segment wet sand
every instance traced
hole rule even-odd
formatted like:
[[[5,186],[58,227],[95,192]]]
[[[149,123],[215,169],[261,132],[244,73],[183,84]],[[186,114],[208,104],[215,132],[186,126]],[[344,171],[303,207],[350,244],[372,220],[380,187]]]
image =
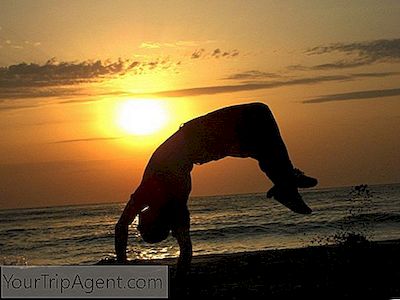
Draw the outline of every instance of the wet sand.
[[[185,281],[178,281],[175,277],[175,259],[169,259],[145,261],[141,260],[131,261],[132,264],[170,264],[170,288],[169,293],[171,298],[197,299],[218,298],[240,299],[246,297],[270,299],[293,299],[301,297],[307,299],[381,299],[400,298],[400,240],[393,241],[373,242],[365,244],[354,244],[350,246],[318,246],[296,249],[270,250],[229,254],[197,256],[193,258],[191,271]],[[113,264],[113,261],[100,261],[100,264]]]

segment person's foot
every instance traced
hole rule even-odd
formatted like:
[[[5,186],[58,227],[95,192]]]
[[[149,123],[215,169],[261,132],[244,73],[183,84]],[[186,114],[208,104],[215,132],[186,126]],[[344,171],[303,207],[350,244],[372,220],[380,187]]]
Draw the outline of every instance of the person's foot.
[[[305,175],[304,172],[299,169],[295,168],[294,169],[294,174],[297,187],[302,188],[310,188],[315,186],[318,184],[318,180],[316,178],[310,177]]]
[[[312,211],[303,200],[300,194],[298,193],[297,188],[281,187],[277,187],[275,184],[267,193],[267,198],[273,198],[291,210],[296,213],[303,214],[311,214]]]

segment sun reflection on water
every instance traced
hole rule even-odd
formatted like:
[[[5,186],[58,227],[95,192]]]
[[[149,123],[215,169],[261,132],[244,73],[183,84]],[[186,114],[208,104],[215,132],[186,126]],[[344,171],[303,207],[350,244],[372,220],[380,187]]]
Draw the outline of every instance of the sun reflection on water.
[[[159,259],[170,258],[179,256],[179,250],[177,246],[156,246],[150,247],[147,245],[142,249],[135,249],[131,248],[128,250],[129,256],[133,258],[146,260],[155,259]]]

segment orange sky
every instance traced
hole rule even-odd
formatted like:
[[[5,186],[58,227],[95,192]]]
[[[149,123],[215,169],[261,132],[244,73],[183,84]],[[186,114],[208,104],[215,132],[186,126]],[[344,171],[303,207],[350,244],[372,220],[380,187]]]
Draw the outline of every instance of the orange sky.
[[[398,1],[355,1],[349,2],[327,1],[218,1],[207,4],[202,2],[156,1],[1,1],[0,9],[0,208],[47,206],[71,204],[126,201],[139,182],[148,159],[157,146],[189,119],[228,105],[258,101],[269,105],[277,120],[294,164],[309,174],[319,178],[321,187],[396,182],[400,181],[399,133],[400,129],[400,20],[400,5]],[[203,195],[262,192],[270,188],[270,182],[258,169],[257,163],[249,159],[226,159],[195,167],[193,174],[193,195]],[[125,104],[139,99],[158,103],[165,111],[165,121],[155,133],[139,136],[121,125],[121,109],[130,112]]]

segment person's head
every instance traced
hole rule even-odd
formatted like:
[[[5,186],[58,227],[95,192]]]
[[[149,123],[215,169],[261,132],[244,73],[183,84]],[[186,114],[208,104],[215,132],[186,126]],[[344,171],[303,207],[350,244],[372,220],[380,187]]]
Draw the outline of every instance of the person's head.
[[[169,207],[170,206],[169,197],[166,186],[161,177],[155,176],[142,183],[137,194],[140,199],[143,208],[139,214],[139,222],[138,229],[144,241],[151,243],[157,243],[167,238],[171,228],[170,224]]]
[[[157,243],[165,240],[168,236],[170,232],[171,228],[169,217],[167,212],[162,210],[156,211],[150,207],[146,207],[139,215],[139,220],[138,229],[144,241],[150,243]]]

